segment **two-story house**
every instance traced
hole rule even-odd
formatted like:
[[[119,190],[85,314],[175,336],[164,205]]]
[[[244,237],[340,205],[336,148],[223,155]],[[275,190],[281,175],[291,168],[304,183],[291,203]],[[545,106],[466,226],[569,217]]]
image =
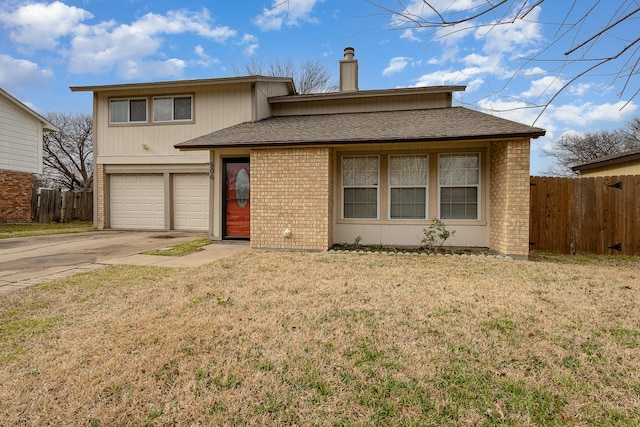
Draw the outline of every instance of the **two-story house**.
[[[309,95],[296,94],[291,78],[250,77],[71,88],[75,91],[94,91],[97,224],[99,228],[208,230],[212,240],[248,238],[253,248],[324,250],[336,242],[406,246],[418,245],[424,229],[433,218],[440,218],[456,233],[448,245],[489,248],[498,253],[522,257],[528,255],[529,199],[529,140],[545,134],[543,130],[452,105],[452,93],[464,90],[463,85],[362,91],[358,87],[358,63],[349,47],[340,63],[340,92]]]
[[[43,170],[43,133],[47,131],[59,131],[57,127],[4,90],[0,89],[0,222],[31,222],[32,185],[34,174],[41,174]]]

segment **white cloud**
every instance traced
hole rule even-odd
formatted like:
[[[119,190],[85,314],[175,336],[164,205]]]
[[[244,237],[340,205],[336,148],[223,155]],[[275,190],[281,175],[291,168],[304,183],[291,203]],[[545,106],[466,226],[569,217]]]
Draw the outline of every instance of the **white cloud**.
[[[206,53],[204,49],[201,45],[197,45],[194,49],[195,55],[201,59],[195,61],[196,64],[203,67],[208,67],[214,64],[220,64],[220,59],[212,57]]]
[[[69,67],[73,73],[93,72],[98,73],[108,72],[116,67],[119,76],[130,79],[142,75],[141,69],[145,69],[147,79],[151,76],[179,76],[179,72],[184,69],[184,61],[175,58],[167,60],[163,59],[146,59],[155,56],[162,56],[160,49],[163,43],[162,35],[192,33],[222,43],[235,36],[237,32],[225,26],[211,27],[208,11],[198,13],[181,10],[182,11],[171,11],[164,15],[149,13],[131,24],[120,24],[110,21],[91,26],[83,25],[79,26],[71,43]]]
[[[621,101],[613,104],[612,103],[596,104],[592,102],[588,102],[580,105],[570,104],[559,106],[551,106],[549,109],[551,114],[558,120],[573,125],[587,126],[593,124],[593,122],[613,122],[618,123],[630,120],[639,106],[633,102]]]
[[[29,86],[44,86],[44,84],[50,82],[53,78],[53,73],[48,69],[44,69],[34,62],[22,59],[17,59],[7,55],[0,54],[0,87],[7,89],[12,87]]]
[[[92,14],[85,10],[56,1],[50,4],[40,3],[34,3],[21,6],[10,12],[0,13],[0,21],[7,27],[11,29],[10,37],[15,42],[30,48],[45,49],[54,49],[58,44],[59,38],[73,33],[77,27],[82,21],[92,18]]]
[[[525,47],[534,45],[542,41],[542,27],[539,22],[540,7],[535,7],[528,15],[526,20],[520,19],[505,24],[497,25],[492,24],[483,26],[477,29],[475,33],[476,40],[484,40],[483,51],[489,53],[502,53],[519,51]]]
[[[288,26],[296,26],[300,25],[300,21],[315,23],[317,19],[312,17],[311,13],[314,7],[320,0],[291,0],[284,2],[281,0],[273,0],[273,4],[271,8],[265,8],[262,14],[258,15],[253,21],[262,31],[279,30],[285,24]]]
[[[246,56],[253,56],[259,47],[258,38],[251,34],[245,34],[242,38],[238,45],[244,46],[244,52]]]
[[[382,71],[383,76],[389,76],[396,73],[403,71],[409,63],[410,58],[406,57],[394,57],[389,61],[389,65]]]
[[[455,71],[439,71],[423,75],[419,77],[415,85],[416,86],[448,85],[466,83],[475,78],[484,72],[482,68],[478,67],[470,67]]]
[[[536,66],[536,67],[525,69],[522,74],[525,76],[533,76],[542,75],[546,74],[546,70],[545,70],[540,67]]]
[[[400,38],[405,39],[410,41],[414,41],[418,42],[422,41],[422,39],[416,36],[415,33],[414,29],[408,28],[402,32]]]
[[[172,58],[164,61],[142,61],[128,60],[120,63],[117,70],[117,74],[123,78],[129,80],[147,80],[149,76],[176,78],[180,77],[183,73],[186,63],[180,59]]]
[[[547,97],[551,97],[556,93],[561,90],[566,83],[566,81],[558,77],[554,76],[546,76],[542,78],[531,82],[530,87],[527,91],[522,92],[520,96],[524,98],[538,98],[544,95],[547,95]]]
[[[589,92],[593,87],[593,85],[589,83],[580,83],[572,85],[568,87],[568,89],[571,94],[578,96],[582,96]]]

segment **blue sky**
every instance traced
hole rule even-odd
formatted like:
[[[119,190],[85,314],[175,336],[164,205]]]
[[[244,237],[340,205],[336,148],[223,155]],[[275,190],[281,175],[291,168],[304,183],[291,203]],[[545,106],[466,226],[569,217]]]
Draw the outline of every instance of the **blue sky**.
[[[543,104],[581,68],[592,63],[547,62],[595,33],[608,22],[636,7],[633,1],[617,0],[606,2],[583,0],[573,9],[563,27],[553,24],[562,22],[573,2],[545,2],[531,11],[526,20],[509,26],[492,26],[492,17],[484,17],[479,28],[460,24],[447,33],[409,27],[365,0],[274,0],[235,2],[224,1],[98,0],[24,1],[4,0],[0,6],[0,87],[39,112],[91,112],[91,94],[70,92],[69,86],[234,76],[234,68],[254,60],[265,64],[273,60],[317,61],[327,67],[337,83],[338,64],[345,46],[354,46],[359,65],[359,85],[362,90],[448,84],[467,86],[467,92],[455,94],[454,103],[545,128],[548,135],[532,142],[532,174],[543,173],[553,162],[539,151],[565,133],[617,128],[639,114],[637,100],[632,97],[638,87],[617,74],[621,66],[600,68],[570,85],[540,117],[541,108],[524,108]],[[637,38],[639,25],[634,15],[604,36],[573,54],[597,59],[609,55]],[[481,4],[486,0],[437,0],[433,2],[453,13]],[[426,18],[434,17],[418,0],[405,0],[408,11]],[[548,43],[566,30],[578,28],[546,50]],[[584,10],[596,5],[588,20],[578,20]],[[378,0],[381,5],[398,8],[398,0]]]

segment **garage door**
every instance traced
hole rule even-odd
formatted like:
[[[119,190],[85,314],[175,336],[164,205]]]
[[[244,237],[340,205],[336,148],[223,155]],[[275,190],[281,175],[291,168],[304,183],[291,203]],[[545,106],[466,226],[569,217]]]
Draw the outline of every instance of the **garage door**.
[[[164,229],[164,180],[162,175],[110,175],[110,210],[111,228],[118,229],[151,229],[160,230]]]
[[[209,220],[209,181],[208,174],[176,174],[173,178],[173,182],[174,190],[173,194],[174,202],[174,228],[177,230],[197,230],[204,231],[208,230]]]

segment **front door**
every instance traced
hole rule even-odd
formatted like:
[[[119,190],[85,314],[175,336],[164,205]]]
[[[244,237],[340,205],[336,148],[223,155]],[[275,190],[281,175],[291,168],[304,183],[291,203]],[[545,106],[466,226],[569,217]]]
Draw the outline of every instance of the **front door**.
[[[223,206],[224,230],[224,238],[235,239],[248,239],[250,236],[250,166],[248,158],[239,158],[235,159],[223,159],[225,183],[224,184],[224,202]]]

